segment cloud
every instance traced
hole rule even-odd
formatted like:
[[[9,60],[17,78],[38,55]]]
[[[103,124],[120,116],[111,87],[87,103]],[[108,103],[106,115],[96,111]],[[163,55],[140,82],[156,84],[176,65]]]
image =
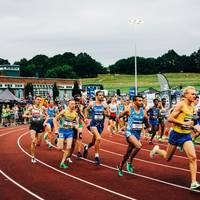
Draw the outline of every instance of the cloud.
[[[8,59],[13,62],[24,57],[29,59],[38,54],[44,54],[51,56],[68,51],[75,53],[87,52],[94,58],[106,66],[115,62],[119,59],[134,55],[134,39],[137,43],[138,55],[148,57],[157,57],[164,53],[170,49],[174,49],[180,54],[189,54],[199,48],[200,35],[199,34],[200,30],[199,21],[200,17],[199,6],[200,4],[198,0],[170,0],[166,1],[162,0],[153,0],[149,1],[143,0],[128,0],[124,1],[118,0],[43,0],[9,0],[0,2],[0,15],[1,33],[0,42],[1,46],[0,57]],[[127,22],[131,18],[139,18],[144,19],[145,23],[136,27],[136,32],[133,31],[133,27]]]

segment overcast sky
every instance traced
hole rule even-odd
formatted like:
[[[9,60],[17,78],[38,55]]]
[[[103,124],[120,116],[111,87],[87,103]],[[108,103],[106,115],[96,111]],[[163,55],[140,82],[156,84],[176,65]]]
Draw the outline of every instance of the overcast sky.
[[[8,59],[12,63],[23,58],[29,59],[38,54],[44,54],[48,56],[52,56],[66,52],[72,52],[76,54],[83,52],[87,53],[105,66],[113,63],[122,58],[126,58],[134,55],[134,41],[136,38],[137,44],[137,55],[147,57],[157,57],[165,53],[170,49],[174,49],[180,55],[184,54],[189,55],[200,48],[200,0],[5,0],[0,0],[0,58]],[[144,24],[136,26],[135,33],[133,26],[127,21],[132,18],[144,19]]]

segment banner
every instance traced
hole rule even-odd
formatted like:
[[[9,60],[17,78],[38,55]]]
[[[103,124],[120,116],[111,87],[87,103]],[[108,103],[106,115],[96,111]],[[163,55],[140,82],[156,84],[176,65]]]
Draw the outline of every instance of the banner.
[[[131,100],[135,95],[135,87],[131,87],[130,89],[129,87],[129,94]]]
[[[168,81],[166,77],[162,74],[157,74],[158,81],[160,84],[160,91],[165,91],[170,89]]]

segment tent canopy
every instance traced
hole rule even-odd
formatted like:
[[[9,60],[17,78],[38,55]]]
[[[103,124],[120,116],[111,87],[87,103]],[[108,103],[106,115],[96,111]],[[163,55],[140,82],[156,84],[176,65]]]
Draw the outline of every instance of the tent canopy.
[[[14,95],[7,89],[3,91],[0,95],[0,102],[2,103],[3,102],[4,103],[17,102],[21,103],[22,101],[22,100],[18,98]]]

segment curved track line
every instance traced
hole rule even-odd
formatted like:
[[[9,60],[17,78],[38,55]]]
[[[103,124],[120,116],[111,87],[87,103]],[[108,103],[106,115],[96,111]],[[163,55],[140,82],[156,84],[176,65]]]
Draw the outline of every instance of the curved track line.
[[[147,163],[154,165],[156,165],[164,167],[173,169],[183,171],[190,172],[190,170],[182,168],[171,166],[157,163],[149,161],[143,160],[144,159],[134,158],[134,160],[136,160]],[[102,151],[115,155],[122,157],[123,157],[123,155],[115,152],[110,151],[105,149],[101,149],[101,151]],[[200,172],[197,172],[197,174],[200,174]]]
[[[119,143],[117,142],[112,141],[102,138],[102,140],[115,144],[117,144],[121,146],[126,146],[126,147],[129,145]],[[173,157],[175,157],[188,160],[188,158],[183,156],[173,155]],[[151,150],[146,149],[142,148],[141,150],[150,152]],[[197,159],[198,163],[200,160],[198,159]]]
[[[47,167],[55,171],[65,175],[69,177],[79,181],[85,183],[89,185],[97,188],[103,190],[112,194],[114,194],[121,197],[132,200],[137,200],[133,198],[122,194],[114,191],[95,184],[85,180],[72,175],[64,172],[55,168],[50,165],[49,165],[38,159],[36,159],[38,162]],[[18,138],[17,143],[19,147],[22,151],[23,152],[30,157],[32,156],[24,150],[20,144],[20,142],[21,138],[27,134],[28,133],[25,133],[23,134]]]
[[[1,170],[0,169],[0,173],[9,180],[16,185],[26,192],[38,199],[41,200],[45,200],[43,198],[32,192],[20,184],[18,183],[6,174]]]
[[[144,175],[133,173],[131,173],[127,171],[123,170],[123,172],[131,175],[140,177],[150,180],[161,183],[175,187],[191,191],[194,192],[192,191],[199,193],[200,193],[200,191],[196,190],[190,190],[190,188],[179,185],[164,181],[150,177]],[[103,164],[101,164],[101,166],[117,171],[117,169],[111,166]],[[82,158],[81,159],[91,163],[94,163],[94,161],[88,159]],[[74,157],[78,157],[77,156],[73,154]]]
[[[26,128],[22,128],[15,130],[7,131],[7,133],[1,134],[0,133],[0,137],[13,133],[15,133],[17,131],[18,132],[19,131],[23,131],[24,129],[28,129]]]

